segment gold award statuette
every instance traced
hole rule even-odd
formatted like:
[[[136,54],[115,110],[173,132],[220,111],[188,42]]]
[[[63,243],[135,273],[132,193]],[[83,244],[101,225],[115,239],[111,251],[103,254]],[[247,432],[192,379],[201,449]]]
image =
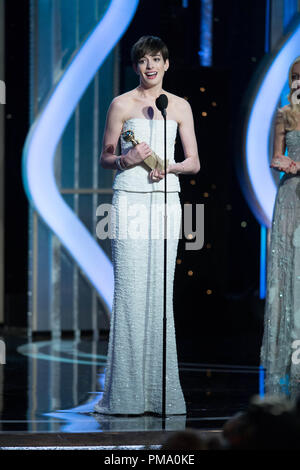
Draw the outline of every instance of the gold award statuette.
[[[164,162],[156,153],[152,152],[152,154],[146,158],[143,162],[144,163],[152,170],[154,169],[163,170],[164,168]],[[134,146],[139,144],[140,142],[136,139],[135,138],[133,130],[129,130],[122,133],[122,135],[123,139],[127,142],[131,142]],[[166,167],[168,167],[168,159],[166,162]]]

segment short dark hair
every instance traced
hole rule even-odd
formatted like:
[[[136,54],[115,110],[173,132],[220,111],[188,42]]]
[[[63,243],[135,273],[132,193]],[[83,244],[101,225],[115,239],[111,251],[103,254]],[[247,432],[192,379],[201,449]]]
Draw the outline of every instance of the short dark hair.
[[[169,57],[169,52],[167,47],[165,43],[159,37],[153,36],[143,36],[132,46],[131,53],[131,60],[134,65],[137,65],[139,60],[143,57],[148,53],[152,55],[156,53],[160,52],[165,62]]]

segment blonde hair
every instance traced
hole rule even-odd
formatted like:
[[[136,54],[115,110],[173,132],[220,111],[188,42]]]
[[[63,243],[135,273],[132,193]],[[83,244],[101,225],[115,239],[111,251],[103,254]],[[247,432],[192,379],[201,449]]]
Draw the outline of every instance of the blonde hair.
[[[292,101],[292,96],[295,91],[292,88],[293,79],[292,81],[292,70],[294,65],[300,62],[300,56],[298,56],[289,67],[288,78],[290,90],[289,95],[288,93],[287,98],[290,104],[286,108],[281,110],[283,114],[285,129],[288,131],[294,130],[298,124],[298,119],[296,115],[300,113],[300,104],[294,103]]]

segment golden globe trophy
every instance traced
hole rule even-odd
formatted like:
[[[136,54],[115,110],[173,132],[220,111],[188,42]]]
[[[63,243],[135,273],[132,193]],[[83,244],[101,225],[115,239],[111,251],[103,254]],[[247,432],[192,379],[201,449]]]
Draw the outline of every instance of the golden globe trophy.
[[[160,170],[164,170],[164,163],[162,159],[154,152],[151,152],[153,153],[149,156],[143,161],[151,170],[156,169]],[[127,130],[121,134],[123,139],[127,142],[131,142],[135,146],[139,144],[140,142],[135,138],[134,133],[132,130]],[[168,160],[166,160],[166,167],[168,167]]]

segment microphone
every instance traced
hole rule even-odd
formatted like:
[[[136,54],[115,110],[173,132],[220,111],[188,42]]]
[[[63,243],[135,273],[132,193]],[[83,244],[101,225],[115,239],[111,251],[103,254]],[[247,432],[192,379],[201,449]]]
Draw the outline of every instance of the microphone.
[[[161,112],[164,118],[166,117],[166,109],[168,105],[168,99],[166,95],[165,94],[161,94],[156,100],[156,105],[157,107]]]

